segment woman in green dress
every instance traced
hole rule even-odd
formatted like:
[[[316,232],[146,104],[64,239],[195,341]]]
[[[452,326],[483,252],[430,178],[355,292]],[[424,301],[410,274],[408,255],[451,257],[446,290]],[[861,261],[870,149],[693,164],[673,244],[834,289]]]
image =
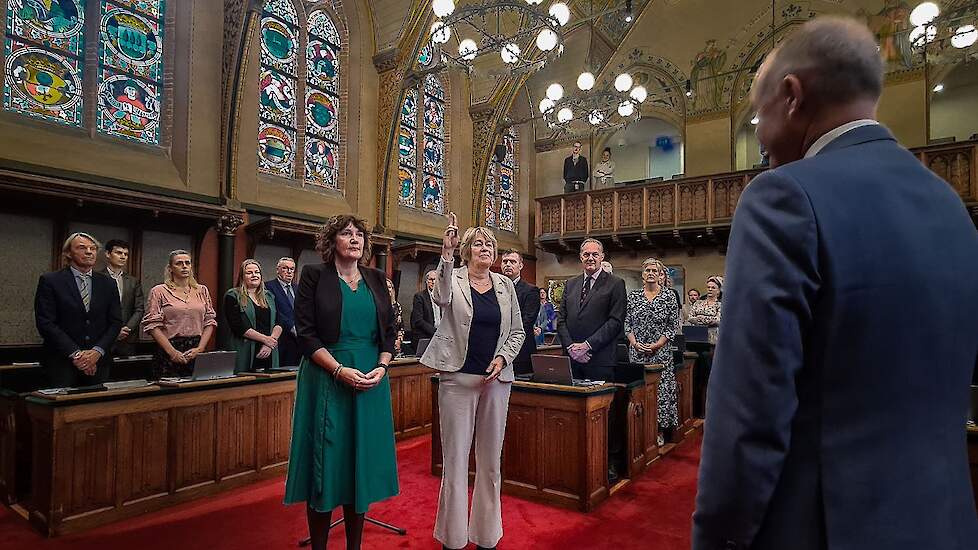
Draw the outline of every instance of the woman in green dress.
[[[393,353],[396,330],[384,272],[361,265],[370,252],[365,223],[351,214],[332,217],[317,235],[317,246],[324,263],[303,267],[295,303],[295,327],[303,355],[297,382],[290,458],[285,503],[305,502],[313,550],[325,550],[333,508],[343,505],[348,550],[359,549],[365,512],[370,504],[398,494],[398,488],[390,389],[386,374]]]

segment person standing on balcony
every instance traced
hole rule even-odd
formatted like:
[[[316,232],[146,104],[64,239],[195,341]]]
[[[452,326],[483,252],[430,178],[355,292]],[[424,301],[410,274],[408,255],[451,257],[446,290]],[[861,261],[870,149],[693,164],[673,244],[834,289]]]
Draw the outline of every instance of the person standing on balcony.
[[[602,152],[601,161],[595,168],[594,175],[595,188],[599,189],[610,188],[614,186],[614,178],[615,164],[611,157],[611,148],[605,147]]]
[[[563,168],[564,192],[569,193],[586,189],[589,175],[589,167],[587,158],[580,154],[582,145],[580,141],[576,141],[573,146],[572,154],[565,159]]]

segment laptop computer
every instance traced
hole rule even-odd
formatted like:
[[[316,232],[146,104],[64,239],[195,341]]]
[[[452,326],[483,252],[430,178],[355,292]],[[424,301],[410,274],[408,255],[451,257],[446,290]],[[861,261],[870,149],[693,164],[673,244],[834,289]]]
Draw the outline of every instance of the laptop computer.
[[[233,351],[213,351],[198,354],[195,359],[193,372],[191,376],[177,379],[165,379],[174,382],[182,382],[221,379],[235,377],[235,361],[237,352]]]
[[[531,354],[531,364],[533,371],[532,382],[562,385],[578,385],[583,386],[590,385],[588,381],[574,379],[573,377],[570,358],[566,356],[559,356],[540,354]]]
[[[430,343],[430,338],[420,338],[417,343],[416,354],[417,357],[421,357]]]
[[[684,341],[688,343],[709,343],[709,338],[708,327],[692,325],[686,325],[682,327],[682,332],[684,336]]]

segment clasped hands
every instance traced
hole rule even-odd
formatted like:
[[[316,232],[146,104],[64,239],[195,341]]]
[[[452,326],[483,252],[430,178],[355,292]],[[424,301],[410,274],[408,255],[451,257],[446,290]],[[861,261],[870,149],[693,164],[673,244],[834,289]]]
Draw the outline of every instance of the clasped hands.
[[[365,374],[356,369],[348,367],[340,367],[340,372],[336,374],[336,378],[352,388],[361,391],[366,391],[371,389],[379,384],[385,376],[386,370],[379,366]]]
[[[632,348],[641,353],[654,353],[658,351],[662,346],[657,343],[644,343],[636,341],[631,345]]]
[[[91,348],[90,350],[80,351],[75,354],[72,358],[73,365],[86,375],[90,376],[94,375],[97,369],[97,363],[101,358],[101,354],[97,351]]]
[[[256,356],[259,359],[264,359],[268,358],[273,350],[277,348],[278,343],[277,339],[271,336],[264,336],[263,339],[259,341],[263,344]]]
[[[570,355],[571,359],[578,363],[587,363],[592,359],[590,347],[585,343],[574,343],[568,346],[568,354]]]

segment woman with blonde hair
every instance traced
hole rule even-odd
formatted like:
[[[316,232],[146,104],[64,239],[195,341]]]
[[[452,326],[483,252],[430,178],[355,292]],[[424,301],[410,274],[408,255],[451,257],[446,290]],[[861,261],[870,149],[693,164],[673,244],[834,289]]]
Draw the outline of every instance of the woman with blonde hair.
[[[647,258],[642,265],[643,288],[628,292],[624,329],[629,343],[629,359],[631,363],[660,364],[664,367],[658,393],[658,425],[660,429],[672,429],[678,427],[677,390],[674,361],[671,343],[679,327],[679,305],[671,289],[660,284],[668,277],[663,275],[667,269],[662,262],[654,258]],[[665,442],[661,432],[657,438],[660,446]]]
[[[223,311],[229,330],[229,349],[237,352],[235,372],[258,371],[279,366],[278,339],[282,333],[282,328],[277,321],[274,295],[264,287],[260,263],[253,259],[246,259],[241,264],[238,274],[238,287],[229,289],[225,295]]]
[[[184,377],[192,375],[195,357],[205,350],[217,325],[216,316],[207,287],[198,283],[194,277],[191,254],[184,250],[175,250],[170,252],[167,265],[164,269],[164,282],[152,288],[147,301],[146,312],[141,322],[141,331],[153,337],[158,346],[152,364],[152,379],[165,377]]]
[[[515,378],[513,364],[525,338],[518,298],[513,283],[509,278],[489,271],[497,256],[497,241],[491,230],[485,227],[468,228],[461,240],[462,267],[454,269],[454,253],[460,243],[455,213],[450,213],[432,297],[442,312],[441,323],[421,359],[422,364],[440,371],[438,396],[443,472],[434,536],[447,549],[464,548],[470,540],[480,549],[495,548],[503,533],[500,495],[501,479],[500,464],[511,386]],[[468,513],[468,463],[473,440],[475,440],[476,472],[471,514]]]
[[[699,299],[690,306],[688,324],[709,327],[708,333],[710,342],[716,344],[718,337],[718,333],[721,317],[721,307],[723,278],[719,276],[712,276],[707,279],[706,288],[706,296]]]

